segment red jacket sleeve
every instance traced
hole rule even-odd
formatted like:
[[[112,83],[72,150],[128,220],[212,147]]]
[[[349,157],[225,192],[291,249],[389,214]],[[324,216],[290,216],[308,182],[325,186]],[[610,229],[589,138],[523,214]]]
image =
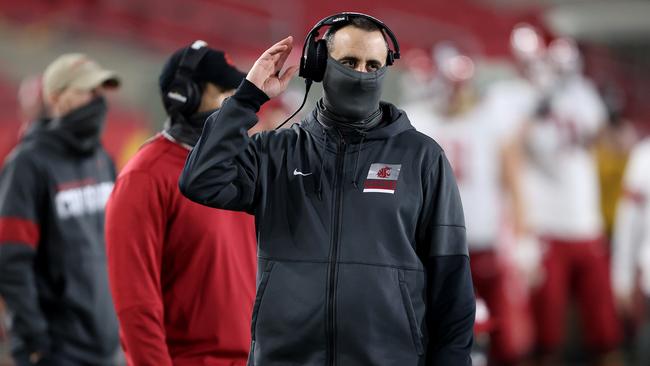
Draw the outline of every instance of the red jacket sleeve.
[[[120,333],[122,344],[130,365],[172,366],[172,362],[167,348],[160,277],[162,261],[163,242],[166,223],[166,202],[161,185],[157,185],[152,176],[145,172],[132,171],[118,178],[106,209],[106,222],[105,229],[110,285],[121,329]]]

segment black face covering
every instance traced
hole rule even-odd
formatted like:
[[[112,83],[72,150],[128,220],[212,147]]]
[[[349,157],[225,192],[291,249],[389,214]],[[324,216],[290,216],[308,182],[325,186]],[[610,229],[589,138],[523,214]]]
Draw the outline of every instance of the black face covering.
[[[95,98],[89,103],[72,111],[60,118],[53,120],[50,124],[50,129],[63,137],[68,144],[75,149],[81,151],[90,151],[95,149],[100,143],[100,137],[105,123],[108,108],[106,99],[100,96]]]
[[[325,109],[338,117],[337,119],[350,123],[363,121],[375,113],[379,110],[379,103],[382,92],[383,81],[386,73],[387,67],[383,67],[376,71],[367,73],[354,70],[341,64],[332,58],[328,57],[326,69],[323,80],[324,95],[323,100],[323,105]]]
[[[368,117],[362,120],[352,121],[348,121],[330,111],[324,107],[323,101],[321,98],[316,105],[316,120],[327,127],[335,127],[344,135],[356,134],[368,131],[379,125],[383,120],[383,115],[381,107],[378,109]]]
[[[178,116],[171,116],[165,127],[165,131],[177,141],[190,146],[194,146],[200,137],[206,120],[212,114],[219,110],[217,109],[196,113],[190,117]]]

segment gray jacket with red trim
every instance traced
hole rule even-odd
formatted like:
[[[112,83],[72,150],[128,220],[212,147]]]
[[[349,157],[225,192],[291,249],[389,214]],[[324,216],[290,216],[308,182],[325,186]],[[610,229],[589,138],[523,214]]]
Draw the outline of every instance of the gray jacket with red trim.
[[[380,365],[469,365],[475,307],[461,202],[451,168],[440,147],[431,139],[413,129],[404,112],[385,102],[381,105],[389,120],[364,134],[345,137],[332,128],[322,126],[312,114],[291,129],[261,133],[249,138],[246,131],[257,122],[256,111],[269,98],[246,79],[234,95],[225,102],[220,110],[208,118],[200,139],[188,158],[179,182],[182,193],[200,204],[226,209],[246,211],[255,215],[258,241],[258,282],[252,320],[252,341],[249,365],[277,366],[296,365],[310,366],[331,365],[353,366]]]
[[[19,363],[34,352],[40,352],[54,364],[76,365],[81,364],[103,365],[110,361],[118,346],[118,328],[108,286],[104,244],[104,205],[112,189],[116,173],[113,163],[101,146],[84,141],[65,130],[42,128],[26,137],[7,159],[0,175],[0,292],[12,315],[11,330],[13,355]]]

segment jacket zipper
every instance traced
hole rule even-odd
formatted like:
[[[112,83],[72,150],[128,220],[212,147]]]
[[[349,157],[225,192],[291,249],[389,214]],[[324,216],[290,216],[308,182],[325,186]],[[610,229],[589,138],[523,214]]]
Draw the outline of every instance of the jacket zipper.
[[[339,150],[337,156],[337,164],[335,184],[335,200],[333,210],[334,215],[333,220],[333,232],[330,250],[330,256],[328,272],[329,281],[328,290],[328,322],[327,326],[328,332],[328,365],[334,366],[336,363],[336,315],[335,310],[336,290],[339,240],[341,225],[342,201],[344,157],[345,157],[346,143],[342,136],[339,136],[340,140],[339,145]]]

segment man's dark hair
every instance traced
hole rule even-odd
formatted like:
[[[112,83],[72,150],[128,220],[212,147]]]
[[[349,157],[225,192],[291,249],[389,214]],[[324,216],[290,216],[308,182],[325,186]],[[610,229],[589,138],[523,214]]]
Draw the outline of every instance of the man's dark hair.
[[[323,37],[326,42],[328,51],[331,52],[333,49],[333,42],[335,33],[339,30],[345,27],[350,26],[369,32],[379,31],[384,39],[386,43],[387,48],[389,48],[383,29],[374,22],[368,19],[361,17],[354,17],[350,21],[337,23],[331,26],[326,32]]]

